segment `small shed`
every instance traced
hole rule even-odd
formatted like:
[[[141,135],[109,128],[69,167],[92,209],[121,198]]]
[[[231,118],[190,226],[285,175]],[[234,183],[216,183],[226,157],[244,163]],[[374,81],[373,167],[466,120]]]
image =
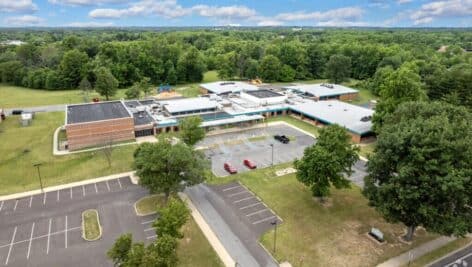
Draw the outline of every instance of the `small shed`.
[[[22,126],[26,127],[27,126],[31,125],[33,117],[33,113],[22,113],[21,116],[20,122]]]

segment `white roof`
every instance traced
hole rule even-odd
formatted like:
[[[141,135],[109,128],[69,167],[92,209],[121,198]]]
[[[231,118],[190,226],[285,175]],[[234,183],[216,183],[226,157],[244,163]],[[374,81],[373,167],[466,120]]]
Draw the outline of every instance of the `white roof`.
[[[303,114],[307,116],[328,124],[338,124],[357,134],[363,134],[372,131],[372,120],[364,121],[360,120],[365,117],[370,117],[374,114],[373,110],[350,104],[341,101],[333,100],[328,100],[326,101],[308,101],[291,106],[290,108],[295,111]]]
[[[221,125],[242,122],[252,121],[265,118],[261,115],[241,115],[233,117],[216,120],[206,121],[202,122],[201,128],[202,127],[216,126]]]
[[[216,108],[219,104],[217,102],[205,97],[198,97],[196,98],[178,99],[174,100],[162,101],[161,103],[166,106],[165,107],[166,110],[171,113],[191,111]]]
[[[214,82],[210,83],[200,84],[200,88],[201,87],[211,92],[217,94],[231,93],[235,93],[243,91],[251,91],[258,90],[258,87],[254,85],[245,82],[235,81],[217,81],[219,82]]]
[[[310,94],[317,97],[326,97],[347,94],[352,93],[356,93],[359,91],[348,87],[336,84],[299,84],[301,85],[297,85],[284,87],[286,89],[294,90]]]

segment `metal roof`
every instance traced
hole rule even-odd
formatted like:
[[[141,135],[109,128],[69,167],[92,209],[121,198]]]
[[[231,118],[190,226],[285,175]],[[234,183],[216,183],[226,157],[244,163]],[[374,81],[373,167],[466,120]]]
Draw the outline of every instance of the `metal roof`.
[[[359,91],[354,89],[344,86],[336,84],[298,84],[300,85],[289,86],[283,87],[286,89],[298,91],[317,97],[325,97],[341,95],[353,93],[357,93]]]
[[[335,100],[329,100],[325,101],[308,101],[291,106],[290,109],[312,118],[328,124],[338,124],[346,128],[350,131],[359,135],[371,132],[372,130],[372,121],[370,120],[364,121],[363,118],[373,117],[374,111],[369,109]]]
[[[213,101],[206,97],[198,97],[196,98],[191,98],[174,100],[164,101],[160,102],[165,106],[165,109],[170,113],[193,111],[208,109],[213,109],[217,108],[217,102]]]
[[[122,118],[131,117],[131,115],[126,108],[124,104],[120,101],[109,101],[111,102],[88,103],[87,104],[69,105],[67,107],[67,124],[91,122],[105,120]]]
[[[204,88],[210,92],[212,93],[219,94],[231,93],[235,93],[243,91],[253,91],[258,90],[258,87],[254,85],[245,82],[235,81],[217,81],[219,82],[214,82],[210,83],[200,84],[200,87]]]

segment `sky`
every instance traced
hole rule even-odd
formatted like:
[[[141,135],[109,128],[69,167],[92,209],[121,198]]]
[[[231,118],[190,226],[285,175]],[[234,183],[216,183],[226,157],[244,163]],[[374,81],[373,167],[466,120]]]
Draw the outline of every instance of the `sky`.
[[[364,27],[472,27],[472,0],[347,0],[241,0],[222,0],[218,1],[196,0],[0,0],[0,26],[7,27],[41,26],[56,27],[155,26],[225,26],[229,25],[238,26],[287,26],[350,27],[355,26]]]

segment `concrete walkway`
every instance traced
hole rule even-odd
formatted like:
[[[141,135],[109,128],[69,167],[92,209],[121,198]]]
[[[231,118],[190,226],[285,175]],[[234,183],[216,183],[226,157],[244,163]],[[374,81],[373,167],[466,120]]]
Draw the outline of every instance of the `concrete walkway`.
[[[457,239],[454,237],[446,237],[444,236],[425,243],[402,254],[396,257],[390,259],[376,266],[378,267],[398,267],[402,266],[407,265],[409,261],[412,261],[420,257],[453,241]]]
[[[24,112],[50,112],[65,111],[66,104],[60,104],[58,105],[39,106],[33,107],[29,107],[21,108],[23,107],[13,108],[9,108],[4,110],[6,115],[9,116],[13,110],[21,110]]]

